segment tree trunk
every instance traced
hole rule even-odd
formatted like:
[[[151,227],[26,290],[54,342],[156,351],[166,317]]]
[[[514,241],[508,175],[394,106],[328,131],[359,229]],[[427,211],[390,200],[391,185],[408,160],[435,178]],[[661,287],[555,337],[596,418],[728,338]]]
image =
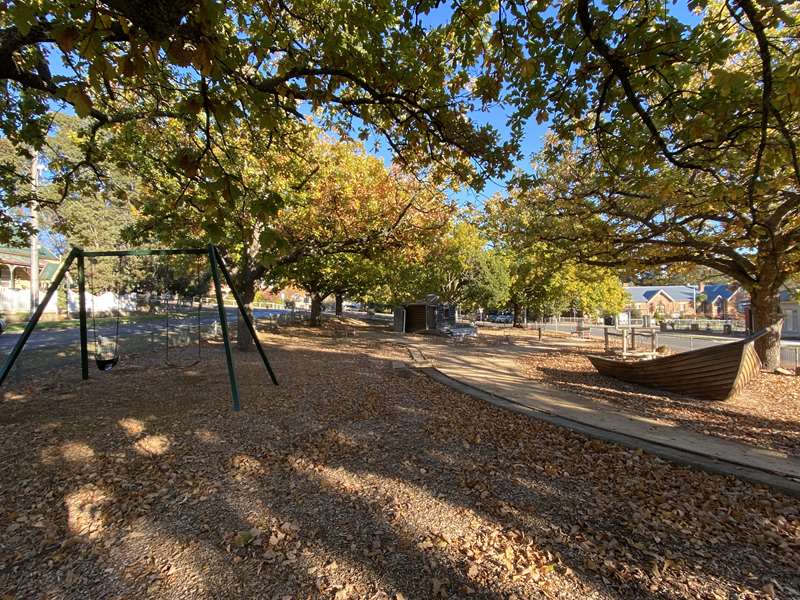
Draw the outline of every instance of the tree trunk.
[[[521,318],[521,310],[522,306],[517,302],[512,302],[513,310],[513,327],[522,327]]]
[[[753,332],[757,332],[766,327],[771,327],[771,332],[755,341],[755,348],[762,362],[763,368],[769,371],[773,371],[780,366],[780,344],[782,317],[780,313],[780,304],[776,294],[769,291],[751,290],[751,301],[750,308],[753,328]]]
[[[342,317],[343,313],[343,295],[340,293],[335,293],[335,313],[337,317]]]
[[[252,350],[254,346],[253,340],[245,321],[237,309],[237,349],[244,352]],[[255,295],[255,281],[249,281],[241,285],[237,290],[247,311],[248,315],[252,321],[253,316],[252,305]]]
[[[321,327],[322,297],[318,294],[312,294],[310,325],[313,327]]]

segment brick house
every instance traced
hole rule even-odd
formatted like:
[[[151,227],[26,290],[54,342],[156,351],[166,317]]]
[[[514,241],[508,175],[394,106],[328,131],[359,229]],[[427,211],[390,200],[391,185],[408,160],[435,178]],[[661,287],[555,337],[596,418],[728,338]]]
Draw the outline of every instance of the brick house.
[[[624,288],[629,298],[628,310],[635,310],[644,315],[650,315],[657,318],[674,318],[684,315],[695,315],[694,305],[698,291],[690,286],[682,285],[647,286],[625,286]]]
[[[701,304],[699,312],[709,318],[732,319],[738,319],[743,318],[745,308],[749,303],[749,295],[737,284],[701,283],[697,293],[705,295],[705,299]]]

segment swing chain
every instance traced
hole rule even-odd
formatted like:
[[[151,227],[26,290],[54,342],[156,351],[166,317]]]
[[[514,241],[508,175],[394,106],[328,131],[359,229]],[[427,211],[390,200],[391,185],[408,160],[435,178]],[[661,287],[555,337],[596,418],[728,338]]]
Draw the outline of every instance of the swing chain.
[[[202,325],[201,321],[202,315],[202,295],[198,294],[197,299],[196,323],[197,341],[197,357],[195,361],[185,365],[179,365],[170,361],[169,351],[170,343],[169,301],[166,302],[165,319],[165,365],[173,367],[191,367],[202,361]],[[200,277],[200,268],[198,263],[196,263],[196,284],[199,285]],[[192,294],[190,302],[190,311],[194,304],[195,296]],[[176,296],[176,310],[178,305],[179,297]]]
[[[104,371],[109,371],[119,362],[119,333],[121,313],[119,304],[120,300],[119,289],[117,290],[116,299],[116,311],[115,330],[113,350],[103,348],[102,336],[98,335],[96,319],[95,294],[95,277],[94,266],[97,258],[92,257],[90,260],[90,294],[92,298],[92,324],[95,352],[95,361],[99,370]],[[122,257],[120,257],[120,263],[122,263]]]

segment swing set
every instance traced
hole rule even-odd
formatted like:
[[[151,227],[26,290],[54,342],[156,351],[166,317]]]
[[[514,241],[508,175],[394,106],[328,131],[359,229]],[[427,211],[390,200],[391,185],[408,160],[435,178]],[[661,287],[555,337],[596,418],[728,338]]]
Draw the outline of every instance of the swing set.
[[[89,354],[85,264],[86,259],[94,260],[101,257],[152,256],[167,256],[184,255],[207,256],[214,285],[221,333],[223,339],[234,412],[240,410],[240,397],[235,373],[227,320],[221,287],[221,274],[234,296],[240,316],[244,320],[272,383],[278,385],[277,380],[258,337],[252,320],[248,314],[218,248],[212,244],[205,248],[141,249],[102,251],[85,251],[80,248],[73,247],[59,269],[46,293],[5,362],[0,373],[0,386],[4,383],[49,302],[57,290],[72,263],[77,262],[78,281],[81,373],[83,381],[89,379]],[[119,361],[119,329],[121,312],[118,308],[113,342],[98,336],[94,307],[94,294],[92,289],[92,328],[94,336],[95,364],[100,371],[110,371]],[[197,312],[198,356],[199,362],[201,341],[200,337],[202,301],[199,299]],[[169,315],[167,311],[166,322],[167,344],[167,364],[169,364]]]

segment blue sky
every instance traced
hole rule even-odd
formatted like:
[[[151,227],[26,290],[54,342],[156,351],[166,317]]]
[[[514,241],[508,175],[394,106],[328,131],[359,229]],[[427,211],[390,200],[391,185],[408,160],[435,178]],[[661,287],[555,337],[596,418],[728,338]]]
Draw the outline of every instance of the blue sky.
[[[549,123],[536,124],[535,119],[530,119],[525,128],[524,136],[521,142],[521,158],[514,163],[517,169],[529,171],[532,158],[542,147],[544,138],[549,128]],[[482,191],[467,189],[448,193],[461,207],[472,206],[481,207],[486,200],[496,193],[503,193],[505,189],[505,180],[487,180]],[[512,111],[508,106],[494,105],[483,110],[477,110],[468,114],[477,125],[490,124],[500,132],[501,139],[510,137],[507,123]],[[687,3],[676,0],[665,0],[665,8],[671,16],[677,17],[681,21],[693,26],[700,22],[701,17],[690,10]],[[441,25],[449,20],[452,10],[445,2],[428,14],[423,22],[430,26]],[[380,139],[372,138],[367,143],[368,147],[382,157],[387,164],[391,164],[392,156],[386,145]]]
[[[468,188],[457,191],[451,191],[447,193],[463,208],[469,205],[479,207],[494,194],[505,190],[504,180],[486,180],[484,190],[478,191]],[[526,126],[525,135],[521,144],[523,158],[515,163],[517,167],[524,170],[529,170],[531,156],[541,149],[544,136],[549,128],[546,123],[539,125],[532,119]],[[501,140],[510,136],[507,124],[510,111],[501,106],[493,106],[487,109],[470,113],[470,117],[479,125],[489,124],[495,127],[500,133]],[[373,136],[366,143],[367,149],[383,158],[384,162],[388,165],[392,163],[392,153],[382,138]]]

